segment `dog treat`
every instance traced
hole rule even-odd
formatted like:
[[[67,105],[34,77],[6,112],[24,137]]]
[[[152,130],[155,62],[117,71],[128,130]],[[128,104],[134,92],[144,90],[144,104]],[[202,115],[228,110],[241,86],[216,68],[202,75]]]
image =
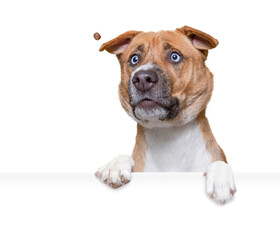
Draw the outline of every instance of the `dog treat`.
[[[101,36],[97,31],[96,34],[95,32],[93,36],[95,40],[99,40],[101,37]]]

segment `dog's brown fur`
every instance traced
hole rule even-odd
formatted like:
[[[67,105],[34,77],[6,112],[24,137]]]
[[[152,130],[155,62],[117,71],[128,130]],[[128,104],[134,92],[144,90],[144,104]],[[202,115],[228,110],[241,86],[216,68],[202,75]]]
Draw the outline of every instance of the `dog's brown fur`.
[[[144,130],[142,126],[139,124],[137,124],[137,133],[135,145],[133,151],[132,156],[133,160],[134,158],[135,166],[133,170],[135,172],[143,172],[145,167],[145,155],[148,147],[147,144],[144,134]]]

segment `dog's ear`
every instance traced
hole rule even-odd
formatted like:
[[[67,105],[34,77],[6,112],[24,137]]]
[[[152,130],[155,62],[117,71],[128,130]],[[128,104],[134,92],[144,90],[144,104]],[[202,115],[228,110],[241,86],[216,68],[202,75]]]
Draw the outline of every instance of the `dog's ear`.
[[[191,41],[194,47],[199,50],[207,57],[208,51],[209,49],[213,49],[214,48],[219,44],[218,40],[214,38],[208,34],[205,33],[196,29],[186,26],[184,26],[184,27],[176,29],[178,31],[182,33],[188,37]]]
[[[99,50],[100,51],[106,50],[107,51],[110,53],[118,55],[123,53],[124,51],[128,46],[131,42],[134,37],[140,33],[142,32],[138,31],[128,31],[109,41],[103,44],[102,45]]]

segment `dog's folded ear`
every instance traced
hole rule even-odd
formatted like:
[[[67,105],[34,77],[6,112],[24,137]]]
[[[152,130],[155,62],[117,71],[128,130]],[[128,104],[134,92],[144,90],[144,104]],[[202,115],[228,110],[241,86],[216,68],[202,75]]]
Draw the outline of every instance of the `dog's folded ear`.
[[[182,33],[188,37],[191,41],[194,47],[199,50],[206,56],[207,56],[208,52],[209,49],[213,49],[214,48],[219,44],[218,40],[214,38],[208,34],[205,33],[196,29],[186,26],[184,26],[184,27],[176,29],[178,31]]]
[[[100,51],[106,50],[107,51],[110,53],[118,55],[123,53],[124,51],[128,46],[131,42],[134,37],[140,33],[142,32],[138,31],[128,31],[109,41],[103,44],[102,45],[99,50]]]

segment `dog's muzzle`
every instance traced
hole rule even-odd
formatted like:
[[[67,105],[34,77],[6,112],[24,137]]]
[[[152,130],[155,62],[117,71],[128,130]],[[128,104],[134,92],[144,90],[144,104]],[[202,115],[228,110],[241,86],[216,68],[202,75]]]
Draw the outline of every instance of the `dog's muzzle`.
[[[133,109],[134,116],[140,120],[160,120],[171,119],[175,118],[179,110],[179,102],[177,98],[172,97],[171,92],[171,84],[169,78],[159,67],[155,66],[150,69],[146,70],[140,70],[135,72],[132,76],[129,83],[130,103]]]

